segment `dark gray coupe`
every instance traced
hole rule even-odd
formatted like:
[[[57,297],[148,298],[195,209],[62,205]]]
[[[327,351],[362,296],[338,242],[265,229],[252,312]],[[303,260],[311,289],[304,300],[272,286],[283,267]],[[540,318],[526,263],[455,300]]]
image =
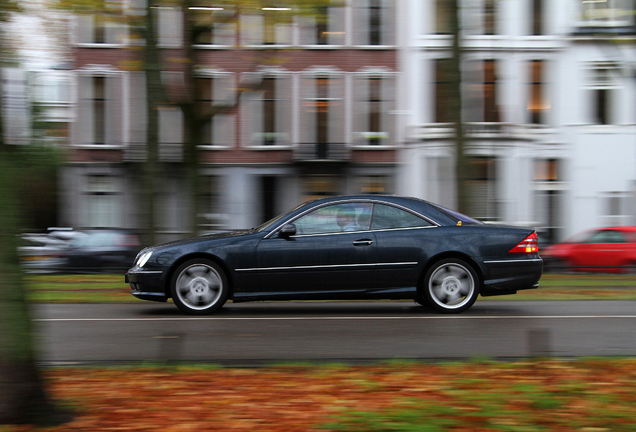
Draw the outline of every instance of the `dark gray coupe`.
[[[471,307],[478,295],[487,296],[513,294],[519,290],[536,288],[542,273],[542,260],[539,256],[537,236],[533,229],[485,224],[459,213],[420,199],[394,196],[361,195],[323,198],[306,203],[256,228],[204,236],[147,248],[141,251],[125,277],[135,298],[165,302],[170,297],[182,311],[191,314],[207,314],[220,309],[229,298],[234,302],[265,300],[332,299],[410,299],[444,313],[459,313]]]

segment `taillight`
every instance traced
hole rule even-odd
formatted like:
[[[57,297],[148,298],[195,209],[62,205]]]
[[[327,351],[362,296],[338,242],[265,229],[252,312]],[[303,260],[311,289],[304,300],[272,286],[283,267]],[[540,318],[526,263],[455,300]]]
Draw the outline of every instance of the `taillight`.
[[[528,236],[517,245],[508,252],[512,253],[537,253],[539,250],[538,242],[538,238],[536,232],[534,232]]]

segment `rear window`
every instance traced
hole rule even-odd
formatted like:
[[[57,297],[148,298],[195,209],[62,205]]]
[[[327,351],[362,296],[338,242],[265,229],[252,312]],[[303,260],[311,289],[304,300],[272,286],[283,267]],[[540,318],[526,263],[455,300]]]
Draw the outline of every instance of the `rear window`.
[[[429,203],[432,206],[452,219],[456,221],[461,221],[462,223],[477,224],[483,224],[483,222],[456,211],[448,209],[437,204]]]

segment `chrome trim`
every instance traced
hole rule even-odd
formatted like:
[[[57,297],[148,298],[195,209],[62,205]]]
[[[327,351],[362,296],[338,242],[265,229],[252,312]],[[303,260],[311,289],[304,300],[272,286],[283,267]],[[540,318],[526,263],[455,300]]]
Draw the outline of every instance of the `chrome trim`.
[[[353,264],[331,265],[298,266],[274,267],[252,268],[239,269],[235,269],[236,272],[267,271],[278,270],[306,269],[320,269],[335,268],[368,267],[391,266],[400,266],[417,265],[417,262],[398,262],[394,263],[368,263]]]
[[[544,261],[540,258],[536,258],[532,259],[525,259],[505,260],[501,260],[483,261],[484,264],[506,263],[511,263],[532,262],[540,262]]]
[[[129,271],[128,274],[161,274],[164,272],[162,271],[156,271],[144,270],[141,270],[137,271]]]
[[[434,225],[430,227],[412,227],[415,228],[425,228],[440,227],[441,225],[428,217],[425,216],[420,213],[402,205],[382,200],[372,199],[363,199],[348,199],[326,202],[321,205],[309,208],[292,218],[284,222],[264,236],[263,239],[268,239],[279,232],[282,227],[293,222],[308,213],[312,211],[326,206],[347,203],[364,203],[381,204],[395,207],[415,215]],[[345,233],[382,231],[400,229],[411,229],[409,228],[396,228],[392,229],[357,231],[347,232]],[[324,233],[327,234],[338,234],[336,233]],[[309,235],[317,235],[315,234],[306,234]]]

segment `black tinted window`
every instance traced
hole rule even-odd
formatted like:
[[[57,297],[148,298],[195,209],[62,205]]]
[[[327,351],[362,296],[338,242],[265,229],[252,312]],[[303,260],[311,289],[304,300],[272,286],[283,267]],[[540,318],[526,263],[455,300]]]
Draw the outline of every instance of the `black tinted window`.
[[[409,212],[387,205],[376,204],[373,212],[372,229],[376,230],[381,229],[403,228],[422,227],[431,226],[432,224],[418,216]]]

